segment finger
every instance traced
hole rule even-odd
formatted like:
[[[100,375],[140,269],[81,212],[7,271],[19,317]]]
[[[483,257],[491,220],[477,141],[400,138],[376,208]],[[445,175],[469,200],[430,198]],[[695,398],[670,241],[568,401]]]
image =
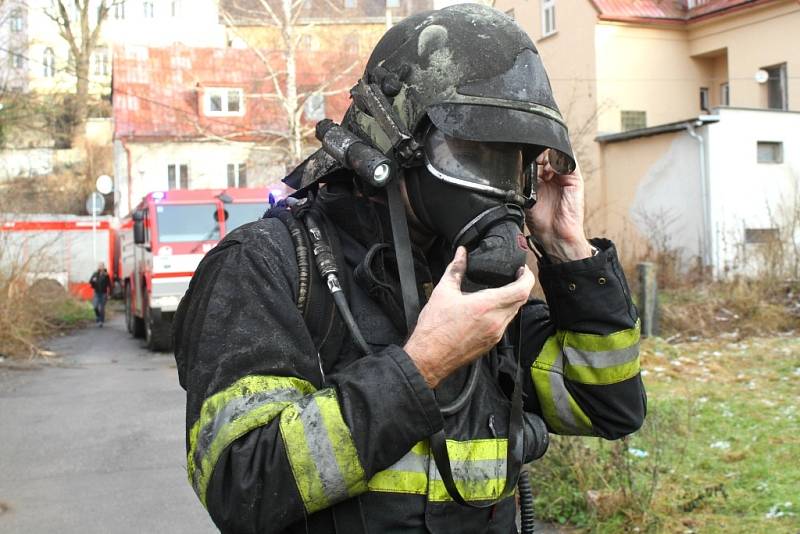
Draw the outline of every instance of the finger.
[[[522,268],[522,274],[513,282],[502,287],[484,290],[479,293],[487,292],[486,296],[492,298],[499,307],[508,307],[519,306],[526,302],[533,287],[535,282],[535,278],[531,270],[526,266]]]
[[[467,252],[465,247],[459,246],[456,250],[454,258],[448,266],[439,284],[444,284],[449,287],[454,288],[460,291],[461,286],[467,267]]]
[[[536,163],[539,165],[544,165],[548,160],[548,150],[550,149],[545,149],[536,159]]]

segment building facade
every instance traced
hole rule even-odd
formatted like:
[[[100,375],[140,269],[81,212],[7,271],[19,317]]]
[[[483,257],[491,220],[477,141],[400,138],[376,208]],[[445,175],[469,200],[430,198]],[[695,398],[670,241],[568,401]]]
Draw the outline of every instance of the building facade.
[[[674,245],[683,249],[687,265],[691,256],[721,275],[737,267],[747,236],[753,241],[766,234],[746,230],[771,229],[763,218],[778,209],[766,199],[791,196],[792,179],[773,180],[775,174],[790,176],[800,168],[800,155],[786,131],[800,113],[800,49],[786,38],[800,30],[800,4],[793,0],[683,0],[658,2],[630,0],[502,0],[495,5],[517,19],[532,36],[548,70],[559,105],[567,117],[573,142],[587,177],[587,199],[590,231],[626,242],[626,255],[637,256],[655,248],[652,220],[663,221],[671,210],[680,214],[671,233]],[[770,166],[749,157],[778,144],[783,143],[782,161]],[[723,184],[749,185],[749,198],[729,197]],[[643,201],[656,182],[659,194]],[[740,165],[722,165],[725,156]]]
[[[97,46],[91,55],[89,72],[90,93],[97,94],[109,94],[114,47],[120,45],[145,46],[166,46],[176,43],[192,46],[225,46],[225,32],[214,0],[104,0],[110,7],[106,20],[102,24]],[[8,80],[7,86],[16,90],[50,93],[65,93],[75,90],[75,74],[67,41],[60,36],[59,25],[52,19],[56,15],[55,2],[48,0],[6,0],[0,7],[0,54],[5,60],[0,63],[0,80]],[[90,27],[95,27],[100,0],[89,0]],[[68,16],[73,22],[79,19],[74,2],[64,2],[68,7]]]

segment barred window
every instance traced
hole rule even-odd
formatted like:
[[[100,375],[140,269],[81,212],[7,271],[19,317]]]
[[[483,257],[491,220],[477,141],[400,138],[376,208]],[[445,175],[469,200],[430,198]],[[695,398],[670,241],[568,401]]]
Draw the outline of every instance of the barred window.
[[[625,110],[621,112],[621,128],[622,132],[637,129],[646,128],[646,111],[633,111]]]

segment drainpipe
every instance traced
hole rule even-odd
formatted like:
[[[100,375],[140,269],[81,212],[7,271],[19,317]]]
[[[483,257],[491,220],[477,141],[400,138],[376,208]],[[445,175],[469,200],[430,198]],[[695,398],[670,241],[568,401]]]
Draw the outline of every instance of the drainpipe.
[[[130,149],[126,142],[124,138],[120,138],[123,148],[126,152],[127,168],[127,196],[128,212],[129,214],[132,210],[132,157]]]
[[[710,235],[710,230],[711,226],[709,205],[710,203],[706,170],[705,151],[705,143],[704,138],[695,131],[695,127],[699,127],[703,125],[702,121],[699,120],[686,123],[686,130],[688,134],[698,142],[699,150],[700,179],[701,187],[702,213],[703,220],[702,243],[703,250],[702,255],[704,266],[711,266],[713,274],[716,266],[711,265],[711,261],[712,255],[710,249],[711,240]]]

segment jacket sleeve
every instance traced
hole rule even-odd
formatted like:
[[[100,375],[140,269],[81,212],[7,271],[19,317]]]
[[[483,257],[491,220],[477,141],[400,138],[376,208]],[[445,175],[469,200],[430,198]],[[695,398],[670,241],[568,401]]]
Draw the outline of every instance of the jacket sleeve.
[[[646,412],[646,397],[640,374],[639,345],[640,329],[638,316],[613,244],[608,240],[597,239],[592,242],[599,250],[598,255],[582,260],[558,264],[540,262],[539,278],[549,306],[539,305],[526,306],[523,310],[523,353],[534,359],[529,363],[532,381],[528,385],[527,408],[541,415],[551,431],[560,434],[593,435],[613,440],[636,431],[642,425]]]
[[[202,260],[176,315],[174,335],[180,380],[187,391],[187,465],[190,484],[222,532],[277,532],[313,513],[367,490],[369,477],[397,461],[416,443],[443,426],[434,395],[404,350],[392,345],[374,356],[359,358],[322,382],[318,355],[296,304],[297,268],[294,248],[285,227],[276,219],[266,219],[234,231]]]

